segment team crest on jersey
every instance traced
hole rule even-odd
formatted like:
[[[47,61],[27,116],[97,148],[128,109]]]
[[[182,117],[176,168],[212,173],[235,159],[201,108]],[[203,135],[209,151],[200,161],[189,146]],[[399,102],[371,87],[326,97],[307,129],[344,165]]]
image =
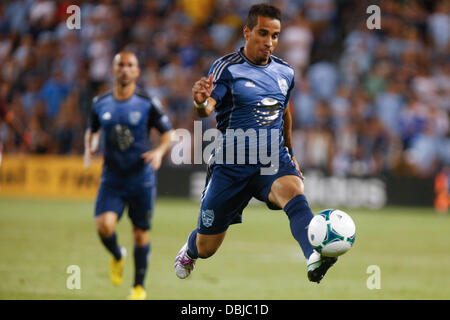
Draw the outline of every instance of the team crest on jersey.
[[[212,210],[202,210],[201,213],[202,222],[205,227],[207,227],[207,228],[212,226],[214,219],[214,211]]]
[[[129,116],[129,120],[131,124],[136,125],[139,121],[141,118],[141,112],[137,111],[133,111],[135,112],[130,112]]]
[[[286,95],[288,91],[288,87],[289,88],[286,80],[284,79],[278,79],[278,84],[281,91],[284,95]]]

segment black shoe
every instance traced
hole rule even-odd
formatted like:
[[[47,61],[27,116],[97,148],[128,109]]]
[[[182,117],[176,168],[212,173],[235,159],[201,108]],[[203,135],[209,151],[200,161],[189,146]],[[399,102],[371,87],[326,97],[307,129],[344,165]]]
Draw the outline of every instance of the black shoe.
[[[311,282],[315,282],[320,283],[320,282],[323,278],[330,267],[332,266],[336,263],[337,259],[336,257],[323,257],[322,255],[321,259],[322,263],[316,268],[308,271],[308,278]]]

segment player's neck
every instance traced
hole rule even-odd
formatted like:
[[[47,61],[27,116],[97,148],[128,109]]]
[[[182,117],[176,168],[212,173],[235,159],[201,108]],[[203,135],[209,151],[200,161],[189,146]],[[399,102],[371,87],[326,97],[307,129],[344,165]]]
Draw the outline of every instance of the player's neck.
[[[260,61],[252,57],[248,53],[248,51],[245,45],[242,51],[241,51],[244,56],[251,62],[256,65],[264,66],[268,64],[270,60],[269,59],[265,61]]]
[[[126,100],[130,98],[134,93],[135,92],[136,84],[133,82],[125,86],[123,86],[117,83],[115,85],[113,91],[114,98],[117,100]]]

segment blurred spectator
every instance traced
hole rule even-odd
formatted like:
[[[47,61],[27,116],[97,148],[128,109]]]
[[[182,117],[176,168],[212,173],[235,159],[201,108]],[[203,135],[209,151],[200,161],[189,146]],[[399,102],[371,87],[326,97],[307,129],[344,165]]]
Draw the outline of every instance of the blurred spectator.
[[[28,30],[28,25],[26,22],[28,13],[31,7],[35,0],[18,0],[16,1],[11,1],[7,6],[5,17],[9,23],[10,29],[13,33],[16,32],[20,34],[25,34]]]
[[[289,63],[292,66],[296,69],[303,71],[309,65],[310,54],[313,38],[312,32],[308,20],[304,17],[302,12],[300,10],[289,25],[286,26],[281,34],[281,39],[280,44],[282,51],[284,48],[284,57]]]
[[[430,35],[431,35],[434,47],[438,52],[443,53],[444,51],[449,49],[450,35],[450,5],[448,1],[442,0],[437,3],[435,10],[432,14],[430,14],[427,21]]]
[[[412,141],[420,134],[424,131],[427,118],[427,106],[420,102],[415,95],[409,99],[409,100],[401,112],[399,116],[400,137],[402,141],[404,148],[407,149],[410,147]]]
[[[81,114],[77,104],[78,104],[78,93],[74,90],[62,104],[61,108],[58,113],[54,122],[55,126],[53,130],[54,134],[54,138],[57,144],[57,152],[61,154],[76,153],[81,153],[83,150],[83,126]]]
[[[390,81],[385,92],[380,92],[375,98],[375,104],[377,115],[380,119],[385,127],[389,130],[392,135],[397,135],[399,132],[399,122],[398,124],[399,115],[403,107],[404,103],[404,99],[399,91],[399,84],[393,81]]]
[[[407,156],[406,160],[413,166],[419,176],[423,177],[430,176],[437,169],[438,153],[440,147],[439,142],[435,133],[430,124],[431,123],[427,123],[424,131],[417,136],[413,141],[410,148],[408,149],[406,154]]]
[[[298,80],[296,86],[297,90],[292,97],[294,108],[294,128],[302,128],[306,129],[312,126],[315,118],[314,113],[314,108],[316,103],[316,99],[312,94],[309,81],[307,77],[303,77],[299,82]]]
[[[338,78],[338,74],[336,66],[332,63],[326,61],[322,61],[314,64],[309,67],[308,72],[308,77],[311,84],[311,88],[314,95],[320,99],[324,99],[328,100],[334,95],[337,85]]]
[[[55,69],[52,74],[51,78],[45,82],[40,90],[40,96],[47,105],[48,109],[47,111],[50,118],[54,118],[59,112],[60,107],[62,102],[66,97],[69,94],[70,86],[69,84],[65,82],[61,69]]]
[[[48,153],[55,152],[54,144],[51,137],[51,134],[48,132],[50,128],[50,121],[45,103],[43,101],[39,100],[35,107],[33,114],[31,116],[29,123],[29,129],[32,137],[30,145],[30,152],[38,154],[44,154]]]

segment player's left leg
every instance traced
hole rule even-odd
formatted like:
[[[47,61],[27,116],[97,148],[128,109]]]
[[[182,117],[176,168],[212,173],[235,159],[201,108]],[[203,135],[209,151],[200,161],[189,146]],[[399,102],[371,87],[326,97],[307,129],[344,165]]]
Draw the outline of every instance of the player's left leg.
[[[300,245],[306,260],[313,253],[313,249],[307,237],[307,228],[313,216],[313,215],[304,195],[304,186],[302,181],[298,176],[292,175],[286,175],[276,179],[272,185],[268,197],[269,201],[285,211],[289,219],[292,234]]]
[[[253,196],[262,201],[266,202],[269,208],[274,209],[283,209],[286,213],[289,219],[291,233],[300,245],[304,255],[307,260],[308,272],[309,281],[320,282],[328,269],[336,262],[336,258],[329,258],[323,257],[313,249],[308,239],[307,233],[309,224],[313,217],[313,214],[310,208],[304,193],[304,184],[286,148],[280,149],[279,160],[279,166],[275,174],[271,175],[257,175],[253,181],[255,191]]]
[[[141,300],[145,299],[147,295],[145,289],[145,277],[148,269],[151,252],[151,244],[149,236],[149,230],[151,230],[151,225],[153,213],[154,202],[156,195],[156,187],[143,185],[144,184],[137,184],[133,185],[129,185],[128,190],[127,201],[129,205],[129,209],[128,213],[133,225],[134,249],[134,256],[135,270],[134,281],[131,293],[128,297],[128,299],[137,300]]]
[[[294,237],[300,245],[307,261],[308,271],[308,277],[310,281],[319,283],[322,279],[327,271],[337,260],[336,258],[321,257],[312,247],[308,239],[308,226],[313,216],[312,212],[305,197],[303,181],[297,175],[287,175],[277,178],[272,184],[268,198],[270,202],[283,209],[286,213],[289,219],[291,232]]]
[[[100,186],[97,197],[95,207],[95,224],[102,243],[105,247],[113,256],[110,262],[110,279],[113,284],[117,286],[121,284],[123,280],[123,271],[126,252],[125,248],[119,246],[116,231],[115,231],[117,223],[120,219],[125,205],[122,196],[122,190],[115,185],[111,185],[103,181]]]
[[[149,231],[133,226],[134,251],[135,273],[133,288],[131,293],[128,299],[137,300],[142,300],[146,298],[146,292],[144,288],[144,282],[148,266],[151,249],[151,245],[149,239]]]

